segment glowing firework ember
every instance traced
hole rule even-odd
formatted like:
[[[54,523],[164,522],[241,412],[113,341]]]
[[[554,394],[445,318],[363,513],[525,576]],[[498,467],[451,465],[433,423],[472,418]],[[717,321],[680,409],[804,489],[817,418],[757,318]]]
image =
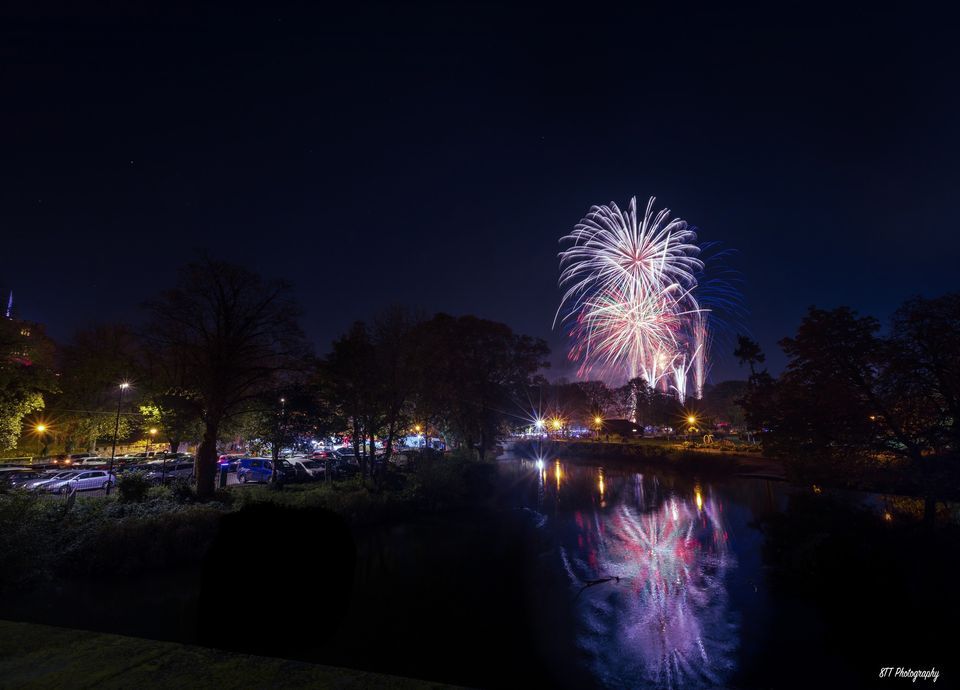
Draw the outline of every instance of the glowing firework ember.
[[[681,218],[670,219],[670,210],[653,211],[655,198],[651,197],[642,216],[638,216],[635,196],[624,212],[612,201],[609,206],[596,206],[560,241],[571,244],[560,253],[560,285],[565,291],[556,317],[570,324],[571,346],[570,359],[580,362],[581,377],[597,367],[603,374],[641,376],[653,387],[675,392],[681,401],[687,396],[688,380],[692,378],[694,396],[700,398],[708,369],[711,310],[698,295],[704,268],[695,232]],[[723,299],[732,304],[737,301],[727,290]]]

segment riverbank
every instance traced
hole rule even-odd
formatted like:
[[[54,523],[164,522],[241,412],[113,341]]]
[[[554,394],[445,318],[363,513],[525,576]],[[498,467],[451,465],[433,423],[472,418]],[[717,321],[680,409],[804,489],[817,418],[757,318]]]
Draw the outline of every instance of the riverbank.
[[[481,502],[489,496],[496,471],[492,464],[451,458],[424,464],[411,473],[394,472],[380,484],[358,479],[329,483],[291,484],[279,490],[263,485],[239,486],[217,492],[212,501],[200,502],[187,486],[156,487],[130,500],[122,488],[109,497],[79,495],[74,503],[40,493],[17,490],[0,493],[0,554],[0,592],[20,586],[36,587],[61,578],[94,577],[117,574],[127,577],[160,569],[199,565],[219,531],[223,519],[248,507],[266,504],[285,509],[321,509],[337,514],[351,527],[393,523]]]
[[[118,514],[125,507],[115,499],[79,498],[75,507],[92,502],[110,511],[109,519],[89,528],[98,536],[83,547],[81,574],[55,569],[44,582],[28,582],[0,594],[0,618],[58,626],[83,639],[92,631],[175,643],[215,660],[266,658],[269,665],[281,659],[479,687],[556,686],[552,667],[530,653],[535,636],[526,614],[529,514],[515,509],[516,501],[501,494],[516,489],[512,482],[499,480],[492,494],[483,485],[488,472],[499,478],[499,465],[479,462],[464,468],[453,461],[441,473],[417,478],[417,510],[360,510],[356,515],[379,515],[379,520],[335,520],[329,511],[332,502],[319,489],[275,492],[263,487],[258,490],[278,502],[220,508],[204,507],[210,514],[161,515],[147,523],[139,514]],[[173,680],[160,687],[283,687],[270,677],[242,683],[229,677],[188,681],[179,684]],[[168,559],[167,536],[183,550],[177,567]],[[350,687],[350,683],[320,679],[313,684],[320,687]],[[37,687],[58,686],[59,678],[38,678]],[[37,657],[34,664],[55,667],[57,658]],[[68,670],[86,680],[88,665]],[[163,507],[138,504],[141,511],[156,512]],[[468,490],[477,492],[472,500],[457,493]],[[187,531],[196,521],[202,524],[195,533]],[[225,654],[203,648],[227,648]],[[272,594],[269,582],[281,583]],[[144,685],[134,680],[123,687]],[[494,650],[497,664],[488,663]],[[234,492],[247,495],[248,486]]]
[[[799,458],[770,458],[759,453],[707,447],[664,440],[644,438],[625,442],[615,442],[568,440],[516,440],[511,447],[511,453],[519,457],[549,461],[556,459],[579,465],[601,465],[621,469],[653,469],[706,478],[741,477],[787,482],[818,493],[824,490],[880,495],[899,500],[905,512],[926,514],[931,523],[944,521],[957,522],[960,494],[957,490],[956,470],[952,468],[939,472],[925,467],[925,472],[911,471],[901,463],[885,461],[842,468]],[[925,488],[932,484],[938,486],[935,500]],[[927,474],[937,475],[937,481],[931,482]]]
[[[656,440],[645,440],[623,443],[595,441],[555,440],[540,442],[532,440],[515,442],[512,447],[514,454],[524,457],[558,458],[567,462],[594,464],[601,462],[612,466],[623,467],[640,464],[713,476],[733,475],[783,481],[787,480],[786,468],[781,461],[753,453],[690,447],[686,447],[682,444]]]

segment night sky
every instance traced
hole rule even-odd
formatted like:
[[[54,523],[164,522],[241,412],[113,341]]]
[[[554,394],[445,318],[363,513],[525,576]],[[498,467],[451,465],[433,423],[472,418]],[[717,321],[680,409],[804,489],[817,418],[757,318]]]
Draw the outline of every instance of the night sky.
[[[767,351],[773,371],[783,366],[775,342],[794,331],[807,306],[848,305],[884,318],[907,296],[957,290],[960,89],[954,24],[944,16],[864,13],[841,15],[798,2],[767,13],[686,13],[626,3],[630,11],[587,2],[578,10],[453,3],[407,7],[389,2],[327,10],[319,3],[256,10],[183,10],[126,3],[91,14],[3,10],[0,20],[2,67],[0,185],[0,286],[13,287],[20,317],[45,323],[57,339],[95,321],[136,320],[141,301],[174,282],[176,267],[202,250],[293,282],[306,312],[305,326],[320,352],[353,321],[392,304],[489,317],[550,341],[561,364],[565,350],[561,334],[550,331],[557,302],[557,242],[593,204],[651,196],[700,229],[700,237],[736,249],[750,331]],[[715,368],[715,379],[744,375],[729,357]]]

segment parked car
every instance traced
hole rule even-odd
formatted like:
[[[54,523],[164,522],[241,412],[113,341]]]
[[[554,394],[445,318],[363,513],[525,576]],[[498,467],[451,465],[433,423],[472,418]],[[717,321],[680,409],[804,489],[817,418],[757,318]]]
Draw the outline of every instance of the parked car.
[[[342,452],[343,448],[333,452],[332,456],[325,462],[325,466],[330,468],[331,478],[345,478],[354,476],[359,473],[359,463],[351,448],[346,452]]]
[[[218,461],[218,465],[222,470],[225,466],[228,472],[235,472],[240,459],[245,456],[242,454],[224,454],[219,457]]]
[[[30,491],[37,490],[43,490],[49,484],[54,481],[61,481],[72,477],[80,473],[78,470],[68,470],[66,471],[61,471],[45,472],[40,476],[23,484],[22,488]]]
[[[257,482],[268,482],[273,470],[273,464],[271,460],[267,458],[241,458],[236,469],[237,479],[239,483]]]
[[[112,458],[108,456],[104,457],[90,458],[86,459],[81,463],[74,464],[75,467],[87,467],[108,468],[112,465],[115,469],[120,469],[142,463],[144,459],[133,455],[126,454],[122,455],[118,455]]]
[[[175,480],[191,480],[194,476],[194,465],[193,461],[174,461],[169,460],[159,462],[153,461],[143,468],[147,470],[144,478],[153,483],[169,482]]]
[[[58,457],[62,460],[62,464],[74,465],[75,464],[84,464],[91,461],[101,460],[102,458],[98,454],[92,453],[78,453]]]
[[[104,470],[85,470],[77,472],[74,476],[61,480],[57,480],[45,485],[44,490],[54,493],[70,493],[74,491],[80,491],[98,489],[105,489],[109,486],[113,486],[116,482],[116,476]]]
[[[9,467],[7,468],[0,468],[0,486],[5,486],[13,488],[20,487],[29,482],[42,476],[43,472],[39,468],[17,467]]]
[[[127,457],[135,458],[136,460],[141,462],[156,459],[160,459],[167,454],[163,451],[146,451],[132,454],[128,454]]]
[[[146,472],[153,469],[153,465],[149,463],[144,464],[115,464],[113,472],[117,474],[127,474],[137,472]]]
[[[325,472],[324,462],[316,459],[296,458],[284,462],[280,467],[285,473],[285,477],[288,481],[292,479],[311,480],[323,479]]]

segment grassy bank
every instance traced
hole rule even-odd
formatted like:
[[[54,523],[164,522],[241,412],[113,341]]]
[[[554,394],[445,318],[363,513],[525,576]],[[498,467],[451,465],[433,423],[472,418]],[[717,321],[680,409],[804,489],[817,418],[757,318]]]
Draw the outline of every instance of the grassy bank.
[[[126,688],[222,688],[226,687],[271,688],[327,687],[348,688],[439,688],[448,686],[392,676],[259,656],[244,655],[180,644],[109,634],[74,630],[43,625],[0,621],[0,675],[4,687],[34,688],[69,687]]]

